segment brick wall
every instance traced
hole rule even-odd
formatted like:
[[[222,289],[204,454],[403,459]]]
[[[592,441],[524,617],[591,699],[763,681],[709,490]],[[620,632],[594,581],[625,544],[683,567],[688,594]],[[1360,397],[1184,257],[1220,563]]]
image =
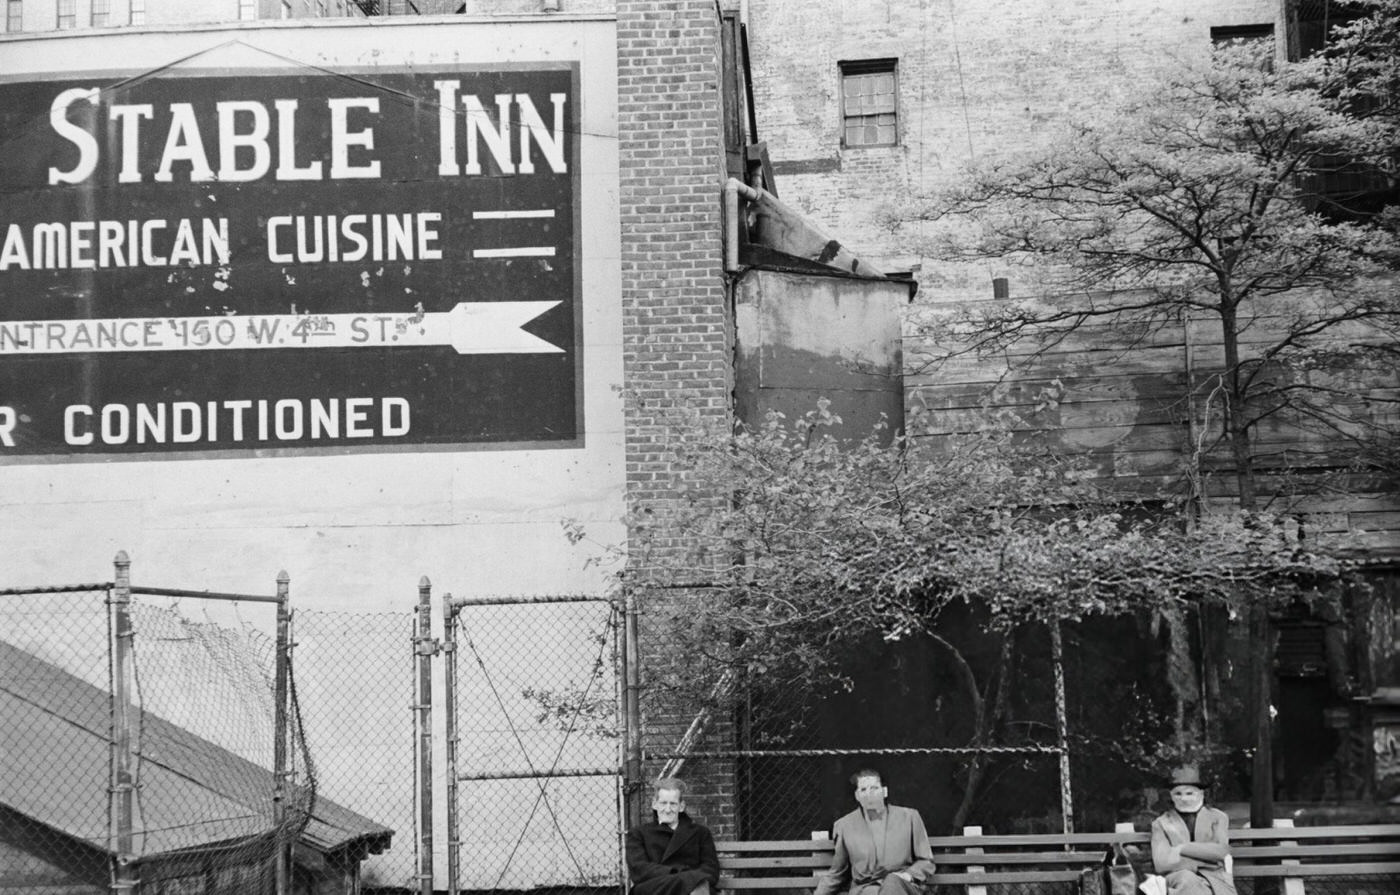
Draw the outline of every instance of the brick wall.
[[[660,680],[666,667],[685,660],[665,651],[665,621],[698,593],[674,586],[704,581],[703,567],[677,573],[691,552],[686,539],[671,528],[674,513],[696,499],[678,459],[695,432],[707,426],[727,427],[732,414],[731,334],[722,269],[721,194],[723,166],[718,9],[713,0],[621,0],[617,4],[618,30],[620,191],[626,406],[626,450],[631,566],[635,579],[657,585],[643,593],[643,640],[641,658],[648,680]],[[726,806],[732,805],[731,773],[722,765],[684,773],[693,788],[690,809],[719,833],[730,829]],[[644,746],[649,753],[673,748],[694,716],[693,707],[666,700],[661,692],[644,695]],[[645,770],[653,777],[659,764],[651,761]]]
[[[783,199],[807,212],[856,253],[889,271],[924,266],[920,278],[922,298],[961,297],[970,289],[990,297],[992,276],[1011,276],[1013,295],[1036,291],[1006,270],[931,264],[916,248],[917,229],[894,236],[880,226],[879,214],[911,194],[940,185],[971,157],[985,159],[1039,137],[1054,121],[1075,110],[1100,105],[1166,56],[1202,53],[1209,48],[1211,27],[1276,22],[1281,0],[977,0],[930,0],[853,4],[833,0],[749,0],[749,30],[759,134],[768,144]],[[840,147],[839,61],[897,57],[900,137],[898,146],[849,149]]]

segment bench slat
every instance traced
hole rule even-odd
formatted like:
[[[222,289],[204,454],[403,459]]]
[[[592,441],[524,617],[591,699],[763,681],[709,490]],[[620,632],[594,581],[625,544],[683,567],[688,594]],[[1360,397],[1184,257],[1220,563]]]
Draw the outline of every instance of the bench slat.
[[[1267,877],[1272,878],[1291,877],[1343,877],[1363,875],[1389,875],[1400,874],[1400,862],[1352,862],[1336,864],[1266,865],[1235,865],[1234,876],[1245,878]]]
[[[1400,837],[1400,823],[1386,825],[1346,825],[1272,828],[1268,829],[1236,828],[1228,830],[1231,841],[1240,840],[1293,840],[1316,839],[1368,839],[1393,840]]]
[[[1232,853],[1236,860],[1256,860],[1262,858],[1306,859],[1310,857],[1327,857],[1353,855],[1400,855],[1400,841],[1379,843],[1310,844],[1301,843],[1296,846],[1244,846],[1232,848]]]
[[[986,854],[934,853],[935,863],[939,866],[954,864],[982,865],[999,864],[1072,863],[1087,866],[1099,863],[1104,857],[1103,851],[1085,852],[1029,852]]]
[[[1229,830],[1237,878],[1342,878],[1365,876],[1400,877],[1400,848],[1400,824],[1369,824],[1343,826]],[[975,886],[1076,881],[1084,869],[1097,865],[1112,842],[1146,847],[1150,836],[1144,832],[1120,833],[1030,834],[931,837],[935,860],[940,866],[929,882],[942,885]],[[834,846],[831,840],[803,840],[754,842],[726,841],[717,843],[721,866],[720,888],[734,890],[814,889],[819,872],[828,868]],[[765,871],[789,872],[785,875],[746,875]],[[803,869],[814,871],[804,875],[790,875]],[[983,853],[967,854],[973,848],[985,849]],[[971,872],[973,866],[989,868]]]
[[[816,878],[811,876],[795,877],[729,877],[721,876],[718,885],[718,889],[758,889],[781,888],[815,888]]]
[[[771,841],[741,842],[737,841],[721,841],[716,843],[716,849],[718,853],[777,852],[810,851],[814,852],[818,851],[833,852],[835,843],[830,840],[775,840]]]
[[[741,869],[763,869],[772,868],[777,869],[810,867],[825,870],[831,865],[832,857],[829,853],[820,855],[794,856],[735,857],[722,859],[721,863],[724,868]]]
[[[1003,847],[1085,845],[1106,847],[1112,843],[1148,842],[1148,833],[1121,833],[1031,834],[1002,834],[994,835],[929,837],[935,855],[940,851],[961,851],[969,847],[981,847],[991,849]]]
[[[927,878],[929,882],[945,885],[985,885],[1011,883],[1042,882],[1067,882],[1079,880],[1081,874],[1079,869],[1074,870],[1010,871],[991,871],[983,873],[962,872],[954,873],[936,873]]]

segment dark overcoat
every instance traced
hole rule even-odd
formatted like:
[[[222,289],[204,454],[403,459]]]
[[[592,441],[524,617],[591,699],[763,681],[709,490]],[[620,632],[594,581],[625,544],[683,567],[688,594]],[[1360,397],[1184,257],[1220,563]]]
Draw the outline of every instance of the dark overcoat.
[[[712,835],[707,828],[693,821],[682,811],[675,830],[656,821],[654,812],[653,819],[629,830],[626,837],[626,857],[633,895],[686,895],[702,882],[708,882],[712,889],[716,888],[719,876],[719,863]]]

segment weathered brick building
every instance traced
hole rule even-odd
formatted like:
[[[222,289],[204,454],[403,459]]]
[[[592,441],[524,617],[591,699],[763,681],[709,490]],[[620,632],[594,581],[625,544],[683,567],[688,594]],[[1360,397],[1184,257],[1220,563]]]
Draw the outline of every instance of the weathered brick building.
[[[1078,112],[1112,104],[1168,58],[1203,58],[1217,42],[1268,41],[1278,61],[1307,56],[1347,10],[1327,2],[1228,0],[1183,4],[1136,0],[1085,3],[1027,2],[852,4],[752,0],[746,6],[759,139],[765,141],[778,182],[800,207],[886,271],[908,271],[920,282],[920,304],[951,308],[1043,298],[1034,270],[987,261],[956,263],[928,255],[920,223],[910,223],[910,199],[954,182],[967,163],[993,161],[1033,146]],[[1350,794],[1393,794],[1396,657],[1400,652],[1396,567],[1400,559],[1400,492],[1384,467],[1349,466],[1329,440],[1295,419],[1260,426],[1256,446],[1271,508],[1293,513],[1312,537],[1330,538],[1364,563],[1377,598],[1358,604],[1347,621],[1309,617],[1281,621],[1275,688],[1281,798],[1343,801]],[[906,393],[912,407],[929,411],[930,434],[955,431],[990,405],[1023,421],[1021,431],[1087,460],[1106,484],[1138,494],[1181,496],[1205,479],[1200,498],[1206,506],[1230,506],[1229,463],[1200,467],[1191,454],[1202,430],[1192,430],[1191,390],[1220,364],[1219,334],[1209,320],[1189,317],[1137,344],[1113,324],[1086,328],[1047,352],[924,365],[949,347],[920,341],[917,320],[906,328]],[[1394,378],[1371,371],[1349,381],[1365,425],[1394,432]],[[1281,307],[1252,319],[1245,352],[1276,337],[1291,312]]]

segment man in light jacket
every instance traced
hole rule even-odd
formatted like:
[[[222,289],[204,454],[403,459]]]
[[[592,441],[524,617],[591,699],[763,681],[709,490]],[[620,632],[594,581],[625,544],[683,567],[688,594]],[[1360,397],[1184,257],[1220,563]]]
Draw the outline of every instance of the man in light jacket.
[[[917,810],[886,804],[887,790],[878,771],[867,769],[856,772],[852,779],[859,808],[837,820],[834,826],[835,848],[832,866],[820,879],[814,895],[911,895],[921,892],[922,884],[936,870],[925,826]]]
[[[1228,817],[1224,812],[1204,805],[1205,784],[1195,766],[1184,766],[1174,771],[1170,779],[1170,796],[1174,806],[1153,821],[1151,831],[1151,849],[1156,872],[1165,876],[1167,895],[1237,895],[1227,861],[1230,851],[1228,839]]]

